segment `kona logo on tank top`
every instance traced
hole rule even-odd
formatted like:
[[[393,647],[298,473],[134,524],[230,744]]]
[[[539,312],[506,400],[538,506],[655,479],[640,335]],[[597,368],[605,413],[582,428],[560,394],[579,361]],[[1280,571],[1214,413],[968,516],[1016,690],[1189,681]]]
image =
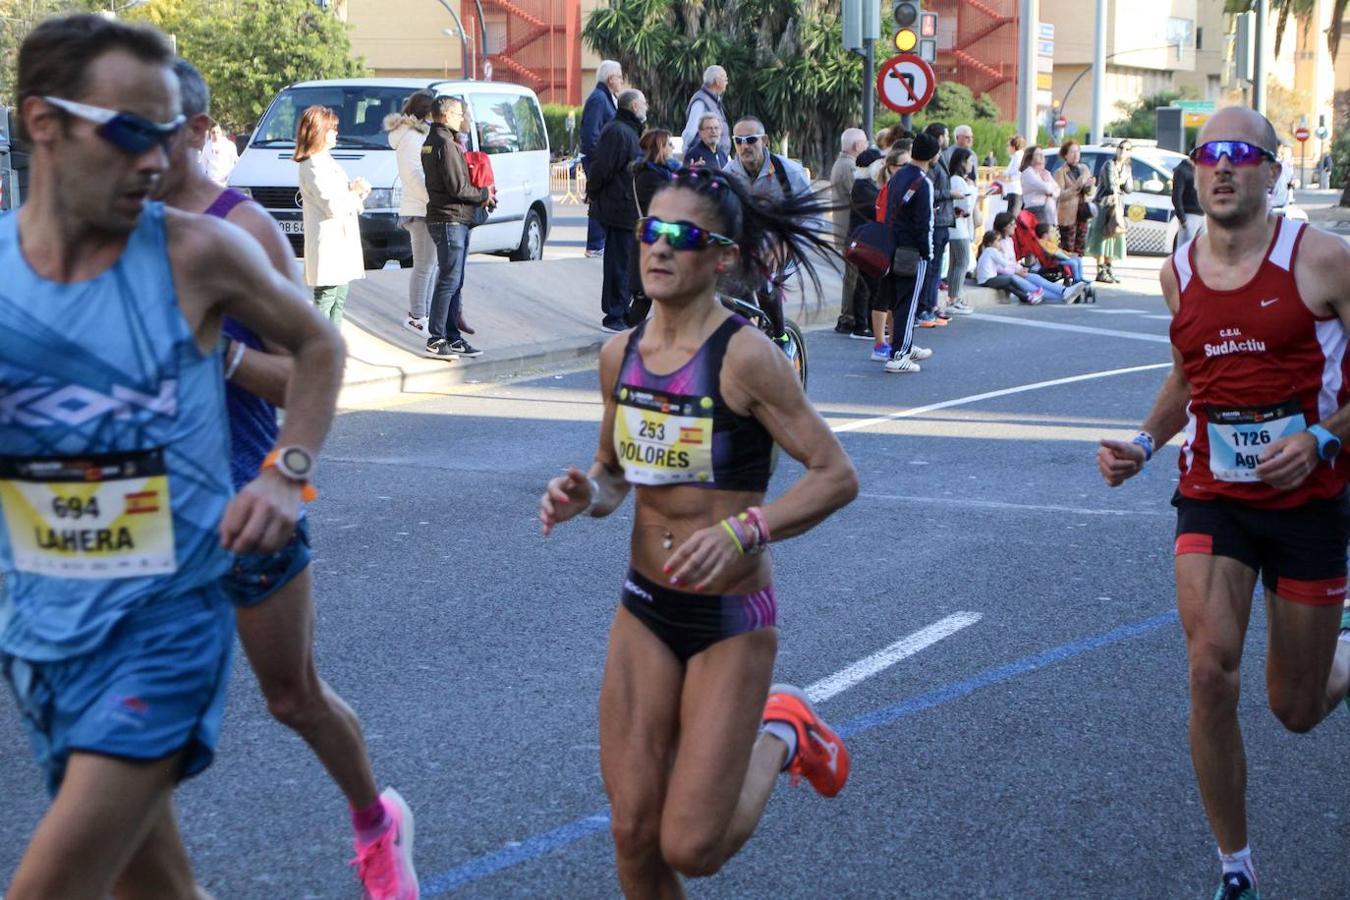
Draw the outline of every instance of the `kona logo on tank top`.
[[[177,379],[168,379],[160,382],[157,393],[151,394],[120,385],[113,385],[108,395],[81,385],[26,386],[8,390],[0,388],[0,425],[16,425],[26,427],[41,427],[60,424],[78,427],[100,416],[111,415],[120,420],[149,419],[158,416],[173,417],[177,415],[176,397]]]

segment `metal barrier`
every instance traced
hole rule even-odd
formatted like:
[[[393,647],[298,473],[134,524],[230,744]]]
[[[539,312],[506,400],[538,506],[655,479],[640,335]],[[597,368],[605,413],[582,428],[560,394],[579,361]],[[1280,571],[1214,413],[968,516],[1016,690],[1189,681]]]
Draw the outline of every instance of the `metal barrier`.
[[[586,176],[580,164],[572,160],[552,164],[550,168],[550,193],[558,198],[559,204],[580,205],[585,204]]]

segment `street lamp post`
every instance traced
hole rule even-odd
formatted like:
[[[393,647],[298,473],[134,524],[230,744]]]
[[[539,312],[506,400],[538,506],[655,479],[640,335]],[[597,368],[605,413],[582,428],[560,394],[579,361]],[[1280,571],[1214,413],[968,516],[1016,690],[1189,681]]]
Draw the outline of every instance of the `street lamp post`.
[[[479,36],[481,44],[481,56],[486,64],[488,55],[486,42],[485,21],[481,0],[474,0],[479,22]],[[458,24],[459,18],[455,13],[448,0],[439,0],[440,4],[452,15]],[[475,63],[472,77],[476,77],[477,67]],[[461,25],[461,34],[464,31]]]
[[[463,76],[466,80],[470,80],[469,67],[470,65],[467,39],[462,25],[457,16],[455,17],[457,28],[445,28],[442,33],[448,37],[453,37],[458,36],[461,44],[461,59]]]

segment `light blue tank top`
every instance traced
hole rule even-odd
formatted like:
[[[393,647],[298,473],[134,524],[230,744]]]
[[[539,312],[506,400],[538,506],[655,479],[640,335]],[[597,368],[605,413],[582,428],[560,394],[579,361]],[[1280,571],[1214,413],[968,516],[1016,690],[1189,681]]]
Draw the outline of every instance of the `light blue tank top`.
[[[168,259],[163,206],[151,203],[117,262],[96,278],[73,284],[51,282],[36,275],[20,252],[16,213],[0,216],[0,514],[0,565],[6,593],[0,601],[0,651],[34,661],[60,660],[92,652],[128,611],[213,584],[230,565],[216,530],[232,493],[220,353],[201,354],[180,310]]]

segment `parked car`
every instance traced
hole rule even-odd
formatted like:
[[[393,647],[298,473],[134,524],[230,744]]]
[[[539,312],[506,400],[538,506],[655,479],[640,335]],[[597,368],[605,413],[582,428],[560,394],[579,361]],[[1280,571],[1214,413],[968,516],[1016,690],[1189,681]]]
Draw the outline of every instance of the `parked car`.
[[[28,182],[30,151],[28,144],[18,137],[14,129],[16,117],[12,108],[0,107],[0,211],[18,208],[27,190]]]
[[[276,218],[299,256],[303,251],[303,226],[298,187],[298,167],[292,159],[296,121],[305,108],[315,104],[330,107],[339,115],[338,142],[332,154],[352,178],[363,177],[373,186],[359,221],[366,268],[380,268],[390,259],[411,266],[409,236],[397,223],[402,191],[395,154],[382,127],[385,116],[400,109],[412,91],[427,89],[464,100],[471,120],[470,148],[490,154],[497,187],[498,204],[486,223],[471,230],[470,251],[508,254],[512,260],[541,259],[552,218],[552,201],[549,189],[549,148],[547,134],[537,95],[528,88],[508,83],[427,79],[365,79],[302,82],[283,89],[264,113],[230,177],[230,185],[251,195]]]
[[[1132,141],[1131,166],[1136,189],[1125,197],[1127,250],[1131,253],[1165,255],[1171,252],[1179,224],[1175,219],[1171,201],[1172,172],[1185,157],[1181,154]],[[1082,147],[1082,162],[1096,176],[1106,161],[1115,158],[1115,146],[1087,145]],[[1047,169],[1053,173],[1064,163],[1054,148],[1047,151]]]

